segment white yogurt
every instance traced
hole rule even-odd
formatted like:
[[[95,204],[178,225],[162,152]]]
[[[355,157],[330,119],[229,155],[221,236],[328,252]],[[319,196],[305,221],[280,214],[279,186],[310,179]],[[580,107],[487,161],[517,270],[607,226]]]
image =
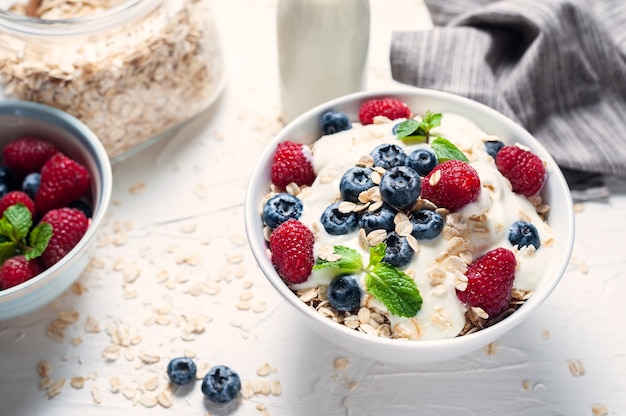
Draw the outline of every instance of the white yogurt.
[[[445,113],[442,118],[441,126],[431,131],[431,135],[445,137],[465,153],[480,176],[482,188],[478,199],[458,211],[466,217],[485,214],[488,218],[479,225],[489,228],[489,233],[475,234],[470,241],[470,251],[475,258],[496,247],[504,247],[514,252],[518,260],[514,288],[530,291],[536,289],[553,255],[552,240],[552,231],[536,212],[535,206],[523,196],[513,193],[508,182],[498,171],[494,161],[484,150],[484,141],[498,139],[480,130],[473,122],[457,114]],[[313,146],[313,162],[317,177],[312,186],[299,195],[304,207],[300,220],[311,229],[316,230],[315,255],[322,246],[343,245],[357,250],[363,256],[363,263],[367,265],[369,253],[359,246],[357,232],[338,236],[328,234],[321,225],[320,216],[324,209],[333,202],[340,199],[339,182],[344,172],[356,164],[360,157],[368,155],[373,148],[384,143],[394,143],[403,147],[407,154],[420,145],[405,145],[394,137],[391,124],[377,124],[364,126],[354,123],[352,129],[320,138]],[[441,236],[431,241],[420,241],[420,250],[403,270],[413,275],[423,300],[422,308],[414,318],[390,316],[392,329],[398,324],[419,339],[441,339],[455,337],[465,326],[465,308],[456,296],[454,272],[447,272],[443,283],[445,291],[433,289],[427,276],[427,270],[433,267],[436,258],[447,249],[448,241]],[[535,252],[519,251],[508,242],[508,230],[510,225],[519,219],[531,222],[537,227],[542,244]],[[294,287],[298,289],[328,284],[332,277],[326,272],[314,271],[308,281]],[[382,311],[387,309],[381,304],[376,304]],[[477,223],[468,221],[471,226]]]

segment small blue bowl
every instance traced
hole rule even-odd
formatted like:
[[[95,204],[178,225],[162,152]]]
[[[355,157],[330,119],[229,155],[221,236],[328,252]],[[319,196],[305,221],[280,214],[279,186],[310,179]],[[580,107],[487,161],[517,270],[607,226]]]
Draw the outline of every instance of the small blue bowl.
[[[112,174],[110,161],[104,148],[94,133],[78,119],[64,112],[45,105],[24,101],[0,101],[0,148],[16,138],[27,135],[38,137],[51,142],[69,157],[83,164],[89,170],[91,178],[91,198],[93,213],[89,228],[79,243],[60,261],[39,275],[17,286],[4,290],[0,290],[0,320],[5,320],[26,314],[48,304],[66,290],[81,274],[87,266],[95,251],[97,242],[96,233],[102,223],[109,204],[112,190]]]

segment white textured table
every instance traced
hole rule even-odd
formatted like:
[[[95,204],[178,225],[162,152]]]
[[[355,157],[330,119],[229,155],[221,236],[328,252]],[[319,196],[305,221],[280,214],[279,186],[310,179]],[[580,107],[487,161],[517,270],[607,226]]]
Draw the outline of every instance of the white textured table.
[[[576,215],[576,242],[570,268],[550,299],[519,328],[489,347],[464,357],[408,371],[393,369],[337,348],[307,330],[293,318],[294,312],[273,293],[248,252],[243,228],[242,201],[255,158],[282,126],[279,120],[275,34],[275,0],[211,0],[219,22],[229,68],[227,89],[211,111],[170,139],[161,142],[114,166],[114,193],[109,218],[102,231],[96,258],[74,287],[48,307],[23,317],[0,323],[0,415],[116,415],[141,414],[222,415],[457,415],[626,415],[626,336],[623,330],[626,257],[622,246],[626,232],[626,179],[609,178],[612,194],[609,200],[584,204]],[[245,383],[245,396],[236,407],[215,410],[203,401],[199,383],[178,389],[168,403],[164,368],[170,358],[185,354],[194,356],[204,371],[207,365],[226,364],[238,371]],[[398,87],[390,79],[388,65],[389,36],[392,29],[428,28],[431,24],[422,5],[416,0],[372,0],[372,39],[369,58],[368,89]]]

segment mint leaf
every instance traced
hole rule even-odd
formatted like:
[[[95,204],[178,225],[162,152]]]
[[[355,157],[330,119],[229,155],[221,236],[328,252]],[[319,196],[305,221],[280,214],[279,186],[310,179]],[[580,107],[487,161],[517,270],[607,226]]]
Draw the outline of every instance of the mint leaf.
[[[9,241],[5,241],[5,242],[0,243],[0,264],[10,257],[14,256],[16,253],[16,246],[13,242]]]
[[[393,315],[405,317],[411,317],[415,316],[422,306],[422,298],[416,285],[413,279],[400,270],[384,262],[380,262],[366,272],[365,281],[367,288],[373,297],[382,302]]]
[[[370,256],[368,268],[374,267],[381,262],[385,255],[385,253],[387,246],[384,242],[372,247],[371,247],[369,252]]]
[[[42,222],[34,228],[31,232],[29,238],[29,242],[31,247],[32,248],[25,253],[26,260],[30,260],[37,257],[41,255],[46,248],[52,235],[52,227],[50,224]]]
[[[437,137],[431,144],[432,149],[436,155],[440,164],[448,160],[459,160],[468,163],[469,161],[465,154],[452,143],[448,140],[442,137]]]
[[[355,250],[351,248],[339,245],[333,247],[333,254],[337,254],[340,258],[334,261],[330,261],[318,258],[313,269],[318,270],[330,268],[335,269],[336,274],[352,274],[361,271],[363,267],[361,255]]]
[[[32,217],[30,212],[26,206],[20,203],[18,203],[7,208],[4,212],[3,218],[6,218],[12,229],[11,237],[14,242],[18,242],[22,240],[27,236],[32,225]]]
[[[420,122],[413,119],[406,120],[399,124],[396,133],[396,137],[404,143],[408,145],[422,143],[427,143],[429,139],[431,129],[439,126],[441,122],[442,114],[436,114],[428,110]]]
[[[439,113],[435,114],[428,110],[422,120],[421,126],[427,136],[428,136],[431,130],[436,127],[440,126],[442,117],[442,114]]]

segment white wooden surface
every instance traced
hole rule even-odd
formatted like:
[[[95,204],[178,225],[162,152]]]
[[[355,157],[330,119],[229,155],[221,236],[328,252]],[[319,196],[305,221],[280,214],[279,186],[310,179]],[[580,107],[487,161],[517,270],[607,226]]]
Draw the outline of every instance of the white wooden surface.
[[[113,201],[94,264],[78,279],[84,293],[69,291],[49,306],[26,316],[0,323],[0,415],[171,415],[383,415],[580,415],[626,415],[626,338],[623,321],[626,314],[624,298],[626,258],[623,247],[626,212],[626,179],[608,178],[613,195],[607,200],[583,204],[576,216],[576,242],[570,268],[548,302],[517,330],[500,339],[490,350],[480,350],[464,357],[410,371],[389,367],[339,349],[307,330],[277,296],[256,267],[244,241],[242,206],[247,181],[257,155],[280,128],[274,27],[275,0],[211,0],[221,29],[229,69],[227,89],[211,111],[175,135],[115,165]],[[145,406],[167,386],[163,371],[170,358],[193,353],[200,364],[228,364],[246,381],[261,387],[278,382],[282,388],[280,395],[257,394],[225,408],[216,408],[203,401],[199,382],[175,392],[171,408]],[[388,46],[391,29],[430,28],[430,22],[419,0],[372,0],[372,38],[369,60],[369,90],[397,86],[389,79]],[[106,330],[115,327],[141,337],[121,348],[119,359],[106,361],[102,353],[114,340]],[[49,363],[51,380],[66,380],[58,395],[48,398],[36,368],[41,361]],[[61,331],[63,341],[54,341],[46,334],[62,312],[75,311],[77,319]],[[141,360],[142,353],[160,357],[157,364],[146,364]],[[88,319],[99,323],[100,332],[85,332]],[[73,377],[84,377],[84,388],[73,388],[70,382]],[[111,390],[110,381],[118,377],[124,391]],[[256,374],[266,362],[273,369],[269,375]],[[333,365],[340,356],[346,359],[343,367]],[[151,390],[148,381],[156,377],[157,387]]]

